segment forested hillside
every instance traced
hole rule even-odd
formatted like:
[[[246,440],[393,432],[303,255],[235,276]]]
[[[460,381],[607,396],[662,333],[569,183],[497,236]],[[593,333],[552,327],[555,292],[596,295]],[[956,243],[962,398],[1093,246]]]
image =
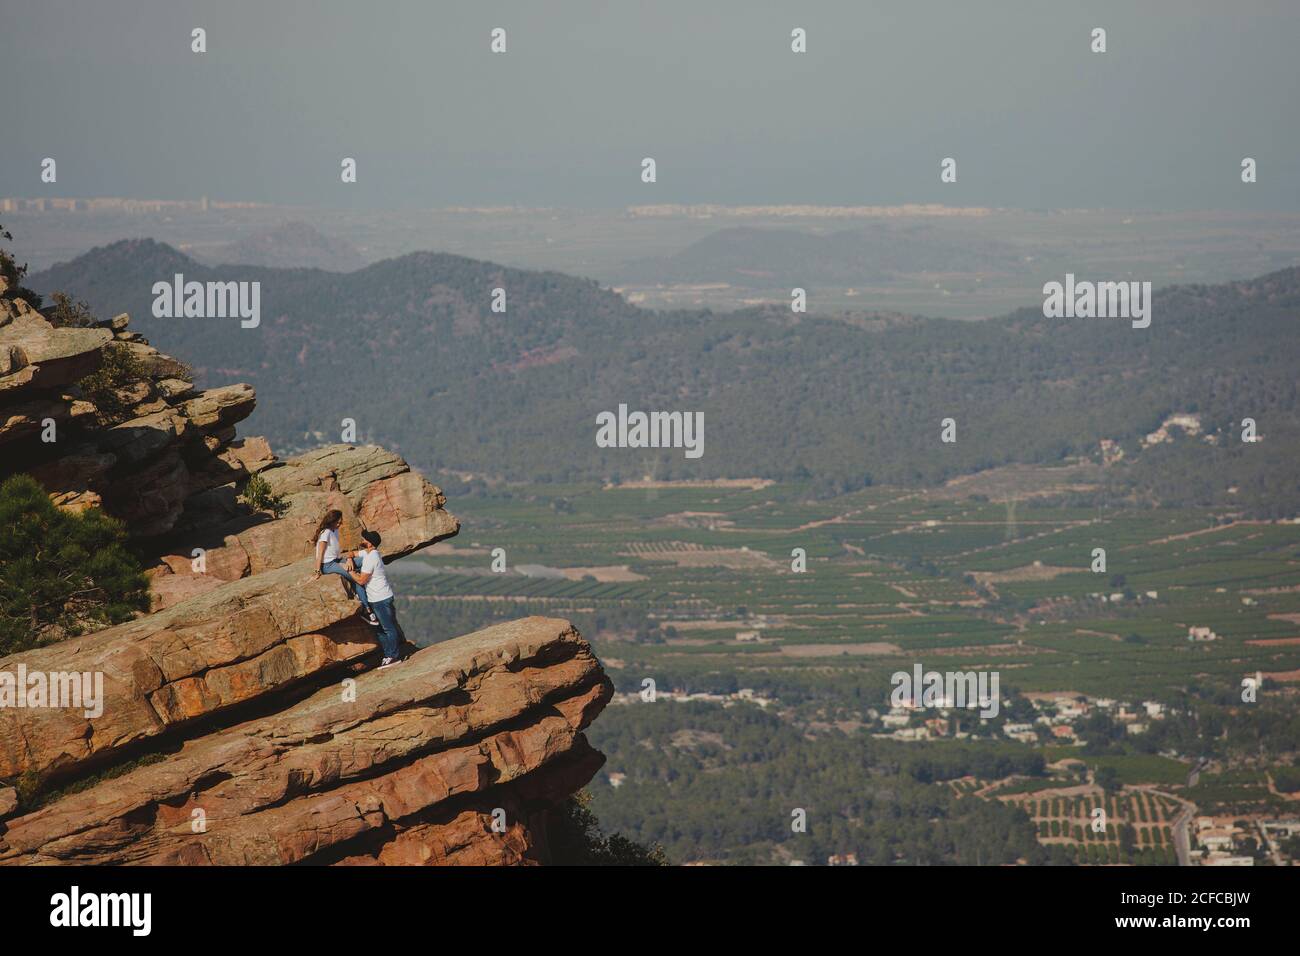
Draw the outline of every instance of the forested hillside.
[[[347,274],[234,266],[206,268],[162,243],[122,241],[30,277],[38,292],[68,291],[105,316],[127,307],[136,327],[162,349],[193,357],[199,381],[247,379],[262,398],[253,425],[286,450],[339,439],[341,420],[356,419],[359,438],[393,446],[424,468],[525,481],[658,477],[813,477],[829,492],[875,483],[930,483],[1009,462],[1048,462],[1097,453],[1101,438],[1118,439],[1126,452],[1103,494],[1167,504],[1229,504],[1259,515],[1294,514],[1300,505],[1296,374],[1300,268],[1222,286],[1185,286],[1156,291],[1151,328],[1139,331],[1121,319],[1045,319],[1038,304],[1006,317],[978,323],[919,318],[877,322],[864,315],[806,316],[776,308],[731,313],[642,311],[592,282],[554,273],[525,272],[449,255],[419,252]],[[631,409],[704,412],[704,456],[691,460],[677,450],[600,449],[595,445],[596,415],[624,403]],[[261,281],[261,325],[243,330],[236,319],[154,319],[151,286],[177,273],[189,280]],[[1168,443],[1143,450],[1139,439],[1177,412],[1197,413],[1215,444],[1172,428]],[[1263,442],[1241,442],[1241,419],[1254,418]],[[941,419],[957,422],[957,442],[940,443]],[[506,290],[506,313],[491,311],[494,288]]]

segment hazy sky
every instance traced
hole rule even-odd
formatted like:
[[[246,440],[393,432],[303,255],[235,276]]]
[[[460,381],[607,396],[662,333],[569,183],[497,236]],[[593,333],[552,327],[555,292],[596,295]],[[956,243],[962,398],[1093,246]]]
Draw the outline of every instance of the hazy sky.
[[[1300,1],[1134,0],[1092,3],[1005,0],[937,2],[704,0],[385,2],[0,0],[0,195],[198,197],[346,207],[433,206],[459,203],[600,206],[668,202],[875,204],[914,201],[966,205],[1300,210]],[[1238,173],[1243,155],[1259,161],[1259,183],[1243,187]],[[958,182],[940,184],[938,162],[949,155],[958,162]],[[58,184],[40,183],[40,160],[49,155],[58,162]],[[359,183],[340,183],[340,159],[357,158]],[[489,53],[489,30],[507,29],[508,53]],[[1089,52],[1091,28],[1108,30],[1106,54]],[[207,29],[208,53],[190,52],[190,30]],[[639,181],[644,156],[657,159],[658,183]],[[792,28],[807,29],[808,53],[790,52]]]

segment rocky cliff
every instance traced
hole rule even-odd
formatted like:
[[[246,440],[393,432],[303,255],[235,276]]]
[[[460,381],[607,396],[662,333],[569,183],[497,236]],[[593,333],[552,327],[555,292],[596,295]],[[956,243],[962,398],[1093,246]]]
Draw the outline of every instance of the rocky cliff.
[[[0,863],[498,864],[547,861],[547,817],[603,763],[581,732],[608,700],[612,688],[587,644],[566,621],[529,617],[419,650],[397,667],[376,671],[377,643],[337,576],[312,577],[311,534],[326,509],[343,511],[343,545],[355,546],[363,529],[379,530],[388,561],[458,532],[440,491],[383,448],[336,445],[281,462],[262,438],[236,438],[234,425],[252,412],[256,396],[247,384],[196,391],[184,366],[129,330],[128,317],[74,327],[52,309],[38,310],[0,279],[0,476],[23,470],[38,480],[62,509],[100,508],[124,521],[148,567],[153,608],[133,620],[0,659],[0,675],[93,675],[102,681],[102,713],[82,707],[0,705]],[[91,391],[85,383],[108,362],[130,371]],[[261,494],[246,494],[256,475]]]

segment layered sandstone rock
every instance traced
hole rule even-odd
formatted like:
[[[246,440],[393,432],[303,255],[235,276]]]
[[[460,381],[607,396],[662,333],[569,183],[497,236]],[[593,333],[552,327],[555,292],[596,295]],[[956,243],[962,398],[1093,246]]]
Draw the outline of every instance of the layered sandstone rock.
[[[201,736],[162,763],[142,767],[2,824],[0,863],[285,864],[303,862],[366,864],[545,862],[544,817],[564,796],[586,783],[604,761],[580,734],[613,692],[588,645],[566,621],[535,617],[496,626],[419,651],[402,664],[327,686],[289,709]]]
[[[0,411],[36,407],[24,419],[40,429],[42,417],[71,420],[83,377],[100,367],[106,347],[130,348],[147,376],[117,389],[136,405],[106,422],[92,406],[81,421],[38,447],[24,446],[11,426],[8,464],[19,464],[46,487],[56,505],[78,509],[97,505],[123,519],[129,532],[149,539],[157,561],[150,573],[156,613],[132,622],[0,660],[0,670],[20,662],[40,673],[92,672],[104,675],[104,715],[89,718],[78,710],[0,708],[0,780],[29,773],[57,777],[110,760],[120,750],[369,654],[376,645],[338,577],[313,578],[313,531],[324,512],[335,507],[344,513],[343,544],[355,547],[362,529],[379,530],[389,560],[456,533],[459,523],[444,510],[445,497],[398,457],[377,447],[330,446],[284,463],[276,459],[263,439],[236,440],[232,424],[251,413],[255,393],[245,384],[198,391],[177,378],[185,366],[138,341],[121,344],[129,319],[121,314],[99,329],[57,327],[23,301],[0,294],[0,350],[26,357],[17,374],[0,378]],[[241,486],[252,474],[264,474],[277,508],[257,512],[239,499]]]
[[[382,447],[334,445],[281,462],[261,438],[237,438],[234,425],[251,413],[256,397],[248,384],[195,390],[184,364],[151,348],[122,315],[91,328],[59,328],[0,281],[0,476],[22,470],[42,483],[57,506],[75,510],[98,507],[120,518],[150,559],[152,610],[133,621],[0,659],[0,674],[95,675],[102,680],[101,707],[0,707],[0,863],[334,863],[352,865],[545,862],[547,814],[588,780],[602,761],[579,732],[609,698],[610,686],[586,643],[566,622],[532,617],[424,649],[396,667],[373,672],[378,643],[337,576],[314,577],[313,532],[326,510],[342,511],[341,543],[353,548],[365,529],[380,531],[388,561],[458,532],[441,491]],[[126,349],[135,379],[90,390],[84,376],[127,360],[111,349]],[[255,510],[243,495],[253,475],[265,482],[267,504]],[[53,421],[56,441],[41,440]]]
[[[8,318],[0,327],[0,353],[5,355],[8,367],[0,385],[0,393],[55,388],[72,384],[95,371],[100,366],[100,351],[112,338],[112,332],[106,329],[84,328],[56,328],[23,300],[4,300],[0,313]]]
[[[442,493],[419,476],[399,457],[377,447],[330,446],[287,461],[278,461],[263,438],[236,438],[234,424],[248,416],[256,403],[252,386],[239,384],[195,391],[183,363],[150,347],[141,337],[127,331],[130,318],[123,313],[95,328],[59,328],[7,289],[0,289],[0,355],[10,357],[9,366],[0,366],[0,445],[6,452],[6,472],[22,469],[38,479],[58,506],[76,510],[98,506],[124,520],[131,535],[149,539],[158,560],[151,573],[157,608],[165,608],[247,575],[283,567],[312,553],[311,533],[324,512],[334,507],[344,512],[343,544],[355,547],[363,527],[382,532],[386,556],[393,558],[456,532],[457,522],[445,512]],[[126,409],[110,421],[83,395],[78,383],[102,365],[108,347],[127,350],[143,377],[115,390]],[[260,473],[281,505],[277,511],[254,511],[239,499],[244,483]],[[49,421],[56,425],[53,443],[38,438]]]
[[[460,525],[444,508],[445,499],[440,490],[412,471],[403,459],[376,446],[335,445],[284,462],[255,460],[243,464],[258,471],[282,503],[281,516],[260,515],[251,520],[227,483],[194,496],[186,512],[190,519],[162,542],[152,586],[160,609],[215,589],[226,582],[284,567],[313,553],[312,535],[322,515],[333,508],[343,512],[340,540],[345,549],[359,546],[361,529],[379,530],[383,539],[382,551],[391,560],[456,533]],[[232,441],[224,454],[261,456],[260,448],[247,449]],[[194,548],[202,548],[202,561],[196,565]]]
[[[133,536],[148,537],[167,533],[180,521],[190,496],[219,484],[244,482],[254,471],[242,456],[228,454],[234,435],[232,425],[252,412],[256,400],[251,385],[241,384],[195,392],[184,364],[155,350],[127,328],[129,318],[123,314],[92,328],[58,328],[49,318],[6,290],[0,290],[0,415],[0,445],[7,462],[20,462],[45,485],[59,506],[77,509],[99,505],[126,521]],[[85,394],[84,379],[102,367],[111,349],[122,350],[121,361],[133,363],[140,377],[112,389],[113,409],[97,407]],[[269,454],[255,464],[269,464]]]
[[[281,687],[333,663],[351,660],[369,653],[375,646],[368,627],[356,620],[356,603],[347,598],[336,576],[312,580],[308,562],[241,579],[208,594],[126,624],[0,659],[0,671],[15,672],[21,662],[29,672],[103,674],[104,713],[94,718],[75,708],[0,708],[0,780],[29,772],[62,774],[111,756],[115,750],[158,736],[173,725],[213,713]]]

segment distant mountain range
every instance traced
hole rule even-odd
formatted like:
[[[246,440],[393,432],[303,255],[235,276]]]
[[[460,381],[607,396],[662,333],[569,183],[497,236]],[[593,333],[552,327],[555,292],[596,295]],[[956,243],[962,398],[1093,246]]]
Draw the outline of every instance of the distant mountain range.
[[[290,221],[255,232],[241,239],[205,251],[201,261],[212,265],[227,264],[254,265],[278,268],[315,268],[343,272],[361,268],[366,262],[359,250],[347,241],[330,237],[305,222]]]
[[[671,256],[630,262],[619,275],[620,282],[681,283],[726,282],[734,286],[769,289],[825,285],[846,286],[884,283],[905,275],[916,275],[918,262],[927,262],[927,270],[936,273],[979,273],[989,275],[1019,275],[1027,268],[1013,245],[989,238],[973,245],[967,238],[928,224],[882,224],[862,229],[816,232],[793,229],[742,227],[725,228],[703,238]]]
[[[351,272],[202,265],[162,243],[136,239],[114,243],[30,277],[28,285],[41,292],[67,290],[105,317],[123,311],[160,349],[193,362],[201,383],[252,382],[260,397],[250,429],[268,434],[279,451],[339,439],[342,419],[356,419],[359,439],[383,442],[425,468],[536,482],[600,478],[737,477],[806,478],[831,491],[875,483],[928,483],[1011,462],[1057,462],[1075,455],[1096,456],[1100,439],[1117,439],[1129,454],[1108,473],[1107,492],[1167,502],[1231,505],[1256,513],[1294,513],[1300,503],[1296,314],[1300,303],[1300,268],[1218,286],[1178,286],[1156,291],[1151,328],[1138,331],[1121,319],[1045,319],[1040,305],[980,323],[918,318],[876,319],[868,315],[804,316],[779,307],[729,313],[644,311],[591,281],[435,253],[415,253]],[[234,319],[156,319],[151,315],[152,285],[178,273],[190,281],[260,281],[262,318],[258,329],[242,329]],[[688,460],[680,450],[596,447],[596,416],[622,404],[632,410],[704,412],[704,456]],[[1138,440],[1179,411],[1197,414],[1217,444],[1173,430],[1169,443],[1143,450]],[[1238,425],[1253,417],[1266,441],[1244,446]],[[957,422],[957,442],[940,443],[941,419]],[[505,289],[506,312],[493,312],[493,289]]]

